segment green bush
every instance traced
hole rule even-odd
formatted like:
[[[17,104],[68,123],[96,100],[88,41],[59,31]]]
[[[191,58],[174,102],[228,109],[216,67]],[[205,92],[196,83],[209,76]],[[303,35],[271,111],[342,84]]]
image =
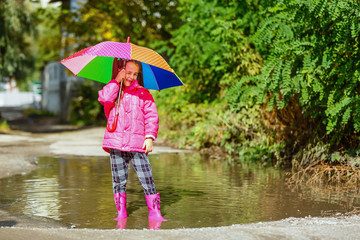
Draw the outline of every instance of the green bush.
[[[253,77],[247,77],[238,82],[234,88],[232,99],[232,107],[238,109],[250,103],[266,103],[269,110],[273,109],[283,109],[295,98],[301,107],[300,111],[304,117],[309,116],[308,121],[315,121],[321,135],[327,135],[332,147],[336,149],[341,146],[350,147],[357,147],[359,143],[360,119],[360,94],[359,90],[360,84],[360,61],[359,38],[360,28],[359,21],[360,9],[359,2],[346,0],[332,1],[319,0],[313,1],[280,1],[273,7],[269,8],[263,13],[266,18],[261,23],[257,31],[252,37],[261,54],[265,59],[260,75]]]
[[[72,100],[70,108],[70,123],[80,126],[101,125],[105,126],[106,122],[106,118],[103,110],[103,106],[98,102],[98,91],[102,88],[101,84],[90,80],[87,80],[82,83],[76,84],[76,96]]]
[[[174,32],[170,41],[176,48],[172,49],[166,48],[162,49],[170,56],[170,64],[185,81],[186,87],[163,90],[158,95],[154,93],[160,116],[160,135],[175,142],[182,147],[188,146],[198,149],[219,147],[228,154],[252,160],[271,161],[279,162],[283,144],[272,140],[271,134],[261,121],[261,112],[260,105],[236,110],[228,107],[229,94],[233,94],[227,90],[245,76],[259,75],[262,62],[262,57],[254,51],[252,44],[248,40],[247,35],[253,34],[258,23],[262,18],[261,12],[269,6],[274,1],[209,1],[205,2],[200,0],[193,1],[183,0],[179,9],[184,24]]]
[[[53,113],[45,110],[33,109],[25,109],[24,111],[24,115],[27,116],[36,118],[47,117],[53,117],[56,115]]]
[[[6,120],[2,120],[2,122],[0,118],[0,132],[5,132],[10,130],[10,127]]]
[[[172,108],[178,104],[167,105],[163,104],[165,94],[160,93],[155,95],[158,106],[160,121],[160,125],[159,136],[173,142],[179,147],[189,147],[200,150],[201,149],[220,147],[221,151],[217,154],[225,153],[237,158],[251,161],[268,162],[279,165],[283,164],[281,157],[284,145],[282,142],[275,142],[271,137],[271,132],[267,127],[263,125],[260,106],[258,105],[251,108],[244,108],[240,111],[236,113],[230,109],[225,101],[199,104],[189,103],[185,103],[177,109]],[[177,98],[173,97],[174,102]]]
[[[169,40],[175,48],[165,48],[167,54],[170,55],[170,64],[176,71],[180,77],[183,77],[186,82],[186,99],[192,103],[197,103],[210,102],[224,95],[224,91],[231,86],[243,76],[258,74],[262,61],[261,57],[255,53],[247,40],[246,36],[254,31],[255,26],[259,20],[260,13],[271,1],[222,1],[182,0],[179,10],[184,24],[179,28],[172,32],[173,37]]]

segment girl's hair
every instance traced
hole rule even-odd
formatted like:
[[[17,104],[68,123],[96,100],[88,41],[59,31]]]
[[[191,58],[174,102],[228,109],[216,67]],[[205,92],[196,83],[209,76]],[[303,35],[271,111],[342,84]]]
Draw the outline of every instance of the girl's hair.
[[[124,60],[122,59],[114,58],[112,72],[112,79],[115,79],[119,71],[117,70],[119,69],[123,69],[124,67]],[[142,68],[142,64],[139,62],[135,60],[127,60],[129,61],[125,61],[125,67],[128,62],[132,62],[137,65],[139,69],[139,73],[137,79],[140,86],[144,87],[143,77]]]

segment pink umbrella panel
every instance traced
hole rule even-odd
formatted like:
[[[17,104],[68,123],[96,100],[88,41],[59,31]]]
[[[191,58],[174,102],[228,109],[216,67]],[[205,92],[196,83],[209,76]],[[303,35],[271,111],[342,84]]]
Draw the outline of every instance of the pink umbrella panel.
[[[184,85],[176,74],[159,54],[152,50],[147,48],[141,47],[131,43],[124,43],[107,41],[84,49],[59,62],[77,76],[97,81],[104,83],[108,83],[111,79],[112,75],[112,70],[114,58],[129,60],[136,60],[141,62],[143,71],[144,87],[148,89],[159,90]]]

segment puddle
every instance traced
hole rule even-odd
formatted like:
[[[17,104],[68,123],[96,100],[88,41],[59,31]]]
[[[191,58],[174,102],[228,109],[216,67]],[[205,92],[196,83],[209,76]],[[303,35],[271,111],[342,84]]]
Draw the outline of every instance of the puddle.
[[[172,153],[172,154],[149,155],[157,191],[160,192],[162,214],[170,221],[161,223],[161,229],[212,227],[255,222],[272,221],[290,217],[320,216],[326,211],[347,212],[360,205],[359,196],[348,194],[345,199],[343,194],[339,195],[326,189],[318,189],[316,193],[309,190],[291,190],[285,183],[285,172],[281,170],[272,168],[264,168],[256,164],[230,164],[225,162],[209,160],[204,156],[197,153]],[[72,227],[81,228],[114,229],[125,225],[112,220],[116,215],[116,211],[113,198],[109,158],[58,158],[44,157],[39,160],[38,169],[24,176],[16,176],[0,180],[0,208],[13,213],[44,217],[53,219]],[[141,186],[131,166],[129,170],[127,193],[128,204],[127,209],[129,217],[126,222],[127,229],[143,229],[149,227],[147,207]]]

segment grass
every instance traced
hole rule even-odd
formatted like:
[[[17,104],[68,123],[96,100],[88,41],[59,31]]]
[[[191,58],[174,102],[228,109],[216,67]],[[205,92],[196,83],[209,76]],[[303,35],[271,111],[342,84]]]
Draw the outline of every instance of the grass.
[[[4,120],[0,122],[0,132],[5,132],[10,131],[10,127],[6,120]]]

